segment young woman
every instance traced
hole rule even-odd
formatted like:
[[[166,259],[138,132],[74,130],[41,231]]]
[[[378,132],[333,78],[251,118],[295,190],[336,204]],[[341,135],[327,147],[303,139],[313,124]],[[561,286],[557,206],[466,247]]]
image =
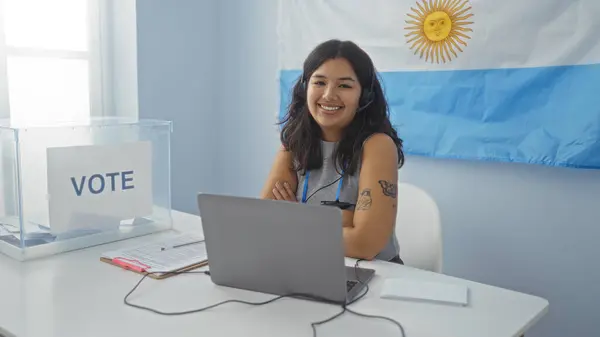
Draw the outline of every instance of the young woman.
[[[367,259],[379,259],[401,263],[398,242],[394,232],[397,206],[397,188],[398,170],[404,163],[402,144],[388,117],[388,107],[372,61],[368,55],[354,43],[349,41],[330,40],[318,45],[305,60],[301,77],[293,89],[293,96],[286,115],[281,133],[282,149],[277,153],[273,166],[261,193],[262,198],[314,204],[323,204],[341,208],[343,213],[343,231],[345,254],[349,257]]]

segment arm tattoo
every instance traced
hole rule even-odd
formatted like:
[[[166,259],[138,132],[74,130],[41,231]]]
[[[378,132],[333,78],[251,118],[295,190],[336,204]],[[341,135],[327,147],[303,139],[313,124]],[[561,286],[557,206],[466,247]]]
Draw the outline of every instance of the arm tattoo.
[[[397,184],[392,183],[384,180],[379,180],[379,184],[381,185],[383,192],[383,194],[390,197],[395,199],[397,196]]]
[[[371,189],[367,188],[360,193],[360,195],[358,201],[357,200],[356,210],[367,210],[371,208],[372,202],[371,193]]]

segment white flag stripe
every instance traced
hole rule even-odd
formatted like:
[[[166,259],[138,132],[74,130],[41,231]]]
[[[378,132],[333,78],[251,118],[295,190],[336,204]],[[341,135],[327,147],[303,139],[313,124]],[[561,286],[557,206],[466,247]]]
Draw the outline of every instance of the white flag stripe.
[[[418,9],[416,0],[280,0],[279,16],[280,69],[301,69],[304,59],[317,44],[332,38],[354,41],[369,53],[379,71],[448,70],[540,67],[548,66],[592,64],[600,62],[600,0],[469,0],[472,17],[465,19],[474,23],[464,27],[472,28],[473,32],[465,32],[471,39],[462,38],[467,44],[460,52],[454,48],[457,54],[449,62],[431,63],[415,54],[405,36],[408,32],[406,20],[413,20],[406,13],[414,13],[411,8]],[[442,0],[423,0],[434,3]],[[448,0],[454,4],[459,0]]]

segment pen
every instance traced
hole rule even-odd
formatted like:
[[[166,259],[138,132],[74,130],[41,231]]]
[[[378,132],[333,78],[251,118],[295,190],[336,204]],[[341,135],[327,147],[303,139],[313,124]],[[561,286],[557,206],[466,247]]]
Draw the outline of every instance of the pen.
[[[199,241],[195,241],[183,244],[175,245],[171,247],[169,247],[169,249],[172,249],[182,247],[199,243],[203,242],[205,240],[197,240]],[[168,249],[168,248],[162,246],[161,251]]]
[[[149,267],[149,266],[142,263],[137,260],[135,260],[124,258],[117,257],[112,259],[113,263],[122,267],[122,268],[129,269],[139,272],[146,272]]]

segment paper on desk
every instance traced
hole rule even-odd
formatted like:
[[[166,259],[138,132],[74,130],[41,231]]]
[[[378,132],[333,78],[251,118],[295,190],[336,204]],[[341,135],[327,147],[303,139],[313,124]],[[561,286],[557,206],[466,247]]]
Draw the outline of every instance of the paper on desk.
[[[142,264],[151,267],[146,270],[152,272],[171,272],[203,262],[207,260],[207,255],[205,246],[202,236],[196,233],[185,233],[169,239],[129,248],[102,253],[102,257],[110,259],[120,258],[138,261]],[[174,248],[173,247],[184,244],[190,244],[185,246]]]
[[[469,290],[466,285],[454,284],[438,282],[431,282],[420,280],[413,280],[401,278],[389,278],[384,281],[379,295],[383,298],[402,300],[412,300],[450,304],[454,304],[464,306],[468,305],[468,294]]]
[[[18,226],[15,226],[11,224],[5,223],[0,223],[0,240],[18,246],[20,243],[20,230]]]
[[[13,234],[10,234],[6,235],[0,234],[0,241],[3,241],[8,243],[14,246],[19,246],[20,244],[20,240],[18,236]]]
[[[12,234],[21,232],[20,231],[20,227],[18,218],[14,218],[13,217],[9,218],[3,218],[0,222],[0,235],[6,235],[2,233],[7,233],[7,232]]]
[[[14,235],[12,234],[14,233],[10,231],[4,227],[0,225],[0,236]]]

